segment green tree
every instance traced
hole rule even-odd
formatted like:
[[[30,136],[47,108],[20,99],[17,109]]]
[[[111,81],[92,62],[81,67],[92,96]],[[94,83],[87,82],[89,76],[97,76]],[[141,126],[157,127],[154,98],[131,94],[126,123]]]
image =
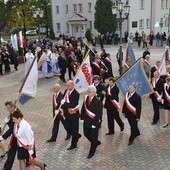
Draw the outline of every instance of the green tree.
[[[90,29],[87,29],[86,34],[85,32],[85,36],[89,42],[90,40],[91,42],[91,36],[92,34]]]
[[[110,33],[115,32],[117,26],[117,22],[115,17],[112,12],[112,0],[98,0],[96,1],[95,10],[95,18],[94,25],[95,29],[102,34],[106,34],[108,32]]]

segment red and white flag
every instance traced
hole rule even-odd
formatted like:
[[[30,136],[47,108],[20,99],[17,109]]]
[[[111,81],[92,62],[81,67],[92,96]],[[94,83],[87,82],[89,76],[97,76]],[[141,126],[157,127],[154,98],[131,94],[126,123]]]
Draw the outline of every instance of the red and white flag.
[[[22,35],[22,31],[21,31],[17,33],[18,39],[18,46],[21,48],[23,48],[23,42]]]
[[[80,93],[84,93],[83,92],[87,91],[88,86],[91,84],[92,80],[92,75],[91,73],[92,71],[90,63],[89,51],[86,55],[86,56],[77,73],[74,80],[75,85],[75,89]]]

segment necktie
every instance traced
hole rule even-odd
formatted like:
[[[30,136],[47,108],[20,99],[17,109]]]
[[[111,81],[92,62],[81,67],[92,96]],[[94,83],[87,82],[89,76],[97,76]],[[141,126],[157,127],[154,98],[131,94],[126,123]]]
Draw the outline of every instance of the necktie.
[[[90,105],[91,101],[91,100],[90,96],[88,100],[88,105]]]

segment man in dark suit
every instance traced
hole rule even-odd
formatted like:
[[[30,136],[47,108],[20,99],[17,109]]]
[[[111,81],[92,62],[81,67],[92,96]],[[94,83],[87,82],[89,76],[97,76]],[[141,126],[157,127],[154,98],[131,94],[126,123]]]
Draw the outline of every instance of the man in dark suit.
[[[120,130],[123,131],[124,129],[124,124],[119,116],[120,105],[119,104],[119,96],[118,98],[119,93],[119,89],[116,84],[115,81],[115,80],[112,76],[110,79],[109,77],[109,82],[108,86],[105,91],[101,92],[105,95],[106,99],[105,103],[105,107],[107,110],[107,114],[108,126],[109,132],[105,134],[108,135],[114,134],[115,129],[114,128],[114,120],[116,120],[116,121],[120,127]]]
[[[152,82],[151,82],[153,87],[154,93],[150,94],[150,98],[152,99],[153,108],[154,112],[153,121],[151,124],[153,125],[157,124],[157,122],[159,119],[160,115],[159,111],[161,103],[160,101],[163,87],[164,80],[160,78],[160,73],[157,71],[155,71],[153,76],[155,77],[152,78]]]
[[[64,55],[64,53],[62,50],[58,58],[58,62],[60,70],[61,75],[60,75],[59,79],[60,77],[61,81],[66,82],[65,79],[65,75],[67,67],[67,61]]]
[[[67,59],[68,65],[68,69],[69,79],[71,80],[72,79],[71,74],[72,72],[74,77],[76,73],[74,69],[75,64],[76,60],[76,55],[75,57],[74,51],[71,51],[71,53],[68,57]]]
[[[130,134],[128,145],[132,145],[135,138],[140,135],[140,132],[138,128],[138,121],[140,120],[141,110],[141,104],[142,106],[141,97],[136,93],[136,89],[135,85],[130,85],[129,88],[129,92],[126,93],[125,99],[123,107],[122,112],[128,120],[129,123],[131,127],[131,136]]]
[[[96,59],[91,63],[92,70],[92,74],[95,75],[101,76],[100,75],[101,68],[100,67],[98,58],[94,58]]]
[[[112,62],[110,58],[110,54],[106,54],[108,55],[106,57],[103,61],[105,65],[108,69],[107,75],[109,76],[107,77],[115,77],[113,75],[112,66]]]
[[[104,98],[104,94],[103,96],[102,91],[104,90],[104,86],[100,81],[100,77],[98,75],[94,75],[93,78],[93,84],[96,88],[97,91],[96,92],[97,98],[100,99],[100,100],[102,104],[103,105],[104,105],[103,102]],[[99,121],[100,121],[99,127],[101,127],[102,120],[103,110],[102,108],[102,112],[100,116],[101,116]]]
[[[151,80],[154,76],[154,72],[159,70],[159,69],[161,62],[159,61],[157,61],[155,65],[151,68]]]
[[[67,129],[68,129],[68,133],[72,135],[71,146],[67,149],[69,150],[73,150],[71,149],[77,148],[77,143],[79,139],[82,136],[79,133],[79,95],[78,91],[74,88],[74,82],[72,80],[68,80],[70,81],[67,81],[66,86],[67,89],[65,90],[64,97],[61,102],[63,111],[62,109],[61,111],[63,115],[64,113]]]
[[[12,119],[12,113],[16,110],[18,110],[15,105],[14,105],[12,101],[7,101],[5,104],[6,107],[9,113],[8,117],[6,118],[5,122],[8,126],[10,128],[2,135],[2,139],[6,140],[7,138],[11,136],[11,134],[13,134],[14,123]],[[4,165],[3,170],[11,170],[14,162],[15,157],[17,150],[17,140],[14,136],[12,142],[10,142],[10,148],[7,155],[7,159]]]
[[[101,143],[98,139],[99,123],[100,115],[102,111],[101,102],[96,96],[96,90],[95,86],[91,85],[87,88],[88,95],[85,96],[84,99],[83,105],[81,111],[81,119],[84,121],[83,126],[84,134],[87,139],[91,142],[91,145],[89,153],[87,158],[89,159],[94,156],[97,146],[101,144]]]
[[[53,101],[52,99],[53,103],[53,117],[56,116],[55,120],[54,121],[52,132],[52,135],[50,139],[46,141],[49,142],[56,142],[57,134],[58,136],[59,125],[60,121],[61,121],[66,131],[67,131],[67,130],[64,118],[62,117],[64,116],[61,116],[58,110],[60,106],[60,103],[63,98],[63,95],[61,91],[60,92],[61,86],[59,84],[55,84],[53,87]],[[71,135],[67,134],[66,140],[70,138],[70,136]]]

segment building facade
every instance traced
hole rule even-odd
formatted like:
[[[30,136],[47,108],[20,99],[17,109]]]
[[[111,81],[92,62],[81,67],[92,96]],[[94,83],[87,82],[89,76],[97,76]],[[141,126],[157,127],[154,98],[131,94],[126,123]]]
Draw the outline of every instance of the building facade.
[[[94,18],[95,6],[96,0],[52,0],[52,6],[53,28],[56,36],[63,34],[76,37],[84,37],[86,32],[87,28],[91,29],[93,34],[96,35],[99,33],[94,29]],[[122,35],[126,31],[134,35],[137,30],[140,34],[143,30],[148,36],[151,31],[155,33],[160,32],[164,32],[168,33],[169,27],[170,27],[169,20],[170,0],[126,0],[122,0],[124,3],[128,1],[130,6],[130,13],[128,19],[123,22]],[[119,34],[119,27],[116,32]]]

